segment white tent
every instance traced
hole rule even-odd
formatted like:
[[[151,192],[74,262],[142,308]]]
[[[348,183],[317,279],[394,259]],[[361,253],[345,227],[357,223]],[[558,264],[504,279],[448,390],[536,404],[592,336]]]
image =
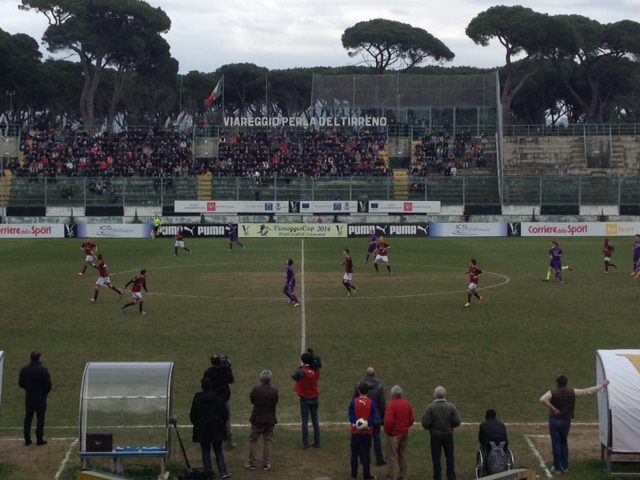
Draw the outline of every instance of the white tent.
[[[640,453],[640,349],[625,349],[623,350],[597,350],[596,368],[597,382],[602,382],[605,378],[610,380],[610,386],[598,393],[599,436],[602,447],[611,453]]]

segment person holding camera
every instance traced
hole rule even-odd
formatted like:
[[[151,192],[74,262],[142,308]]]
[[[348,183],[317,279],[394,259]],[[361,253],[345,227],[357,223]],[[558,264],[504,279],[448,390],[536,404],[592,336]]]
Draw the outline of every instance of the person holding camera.
[[[229,404],[231,392],[229,385],[234,382],[234,378],[230,362],[227,356],[212,355],[211,360],[212,367],[205,371],[204,376],[209,382],[211,391],[217,393],[225,402],[227,413],[227,423],[226,421],[227,436],[225,444],[227,448],[233,448],[236,446],[232,439],[230,417],[230,408]]]
[[[192,441],[200,444],[204,470],[210,479],[213,479],[213,469],[211,455],[211,449],[213,449],[221,479],[232,477],[225,462],[222,443],[227,437],[228,410],[222,397],[212,390],[208,378],[202,378],[201,383],[202,391],[194,395],[190,412],[190,417],[193,427]]]
[[[299,397],[300,402],[302,429],[302,443],[305,450],[309,448],[308,418],[311,416],[314,434],[314,443],[311,445],[316,448],[320,448],[320,428],[318,419],[319,395],[319,383],[321,363],[320,358],[314,355],[313,349],[309,349],[301,355],[301,366],[291,376],[296,382],[294,390]]]

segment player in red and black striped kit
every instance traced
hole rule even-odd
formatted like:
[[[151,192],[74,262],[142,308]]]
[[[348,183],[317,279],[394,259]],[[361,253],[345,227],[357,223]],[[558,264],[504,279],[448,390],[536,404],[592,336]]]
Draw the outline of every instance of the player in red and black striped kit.
[[[349,249],[345,248],[343,251],[343,259],[344,257],[343,265],[345,265],[345,272],[343,276],[343,286],[347,289],[349,297],[358,290],[352,282],[353,272],[353,262],[350,253]]]
[[[484,297],[480,296],[477,292],[478,284],[480,275],[484,272],[477,266],[477,259],[471,259],[471,262],[466,272],[470,277],[470,282],[468,286],[468,295],[467,302],[464,307],[469,307],[471,304],[471,299],[473,295],[478,299],[481,304],[485,303]]]
[[[98,249],[97,245],[91,241],[91,240],[88,236],[82,244],[81,247],[85,254],[85,260],[82,271],[77,274],[82,277],[85,273],[88,266],[93,265],[94,259],[95,254],[97,253]]]
[[[381,260],[385,264],[389,274],[391,274],[391,267],[388,256],[388,250],[390,247],[383,237],[379,237],[378,240],[375,259],[374,260],[374,266],[377,274],[379,271],[378,264]]]
[[[192,253],[190,249],[185,246],[184,237],[184,231],[183,227],[179,227],[176,233],[175,239],[174,252],[174,256],[177,256],[178,248],[184,249],[185,250],[190,254]]]
[[[610,265],[612,267],[617,267],[615,263],[612,262],[612,256],[615,249],[609,242],[609,238],[605,239],[603,249],[605,274],[608,274]]]
[[[141,269],[140,274],[133,278],[124,286],[125,290],[129,285],[133,284],[131,289],[132,295],[132,302],[125,304],[121,305],[121,309],[123,313],[129,306],[139,305],[140,314],[145,315],[147,312],[143,310],[143,306],[144,302],[142,294],[142,288],[147,294],[148,292],[146,281],[146,269]]]
[[[94,296],[89,300],[92,302],[96,302],[98,298],[99,292],[100,287],[107,287],[118,294],[122,296],[122,292],[117,288],[113,286],[109,270],[104,260],[102,254],[97,256],[98,261],[97,264],[91,266],[99,271],[99,276],[97,280],[95,285]]]

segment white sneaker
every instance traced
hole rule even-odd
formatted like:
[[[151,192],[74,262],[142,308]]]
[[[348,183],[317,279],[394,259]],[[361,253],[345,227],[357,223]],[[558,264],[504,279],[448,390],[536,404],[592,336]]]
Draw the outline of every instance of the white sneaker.
[[[469,307],[471,305],[468,301],[467,303],[465,303],[464,307]]]
[[[141,313],[142,315],[146,315],[148,313],[146,311],[142,311]]]
[[[96,300],[93,298],[88,299],[91,301],[89,302],[95,303]]]

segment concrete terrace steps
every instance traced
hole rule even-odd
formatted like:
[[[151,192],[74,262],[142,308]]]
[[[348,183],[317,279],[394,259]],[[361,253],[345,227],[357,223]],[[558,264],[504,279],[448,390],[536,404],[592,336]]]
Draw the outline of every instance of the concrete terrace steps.
[[[9,203],[11,197],[11,193],[13,180],[13,175],[5,175],[0,178],[0,207],[6,207]]]
[[[406,169],[393,169],[394,200],[407,200],[409,196],[409,178]]]

